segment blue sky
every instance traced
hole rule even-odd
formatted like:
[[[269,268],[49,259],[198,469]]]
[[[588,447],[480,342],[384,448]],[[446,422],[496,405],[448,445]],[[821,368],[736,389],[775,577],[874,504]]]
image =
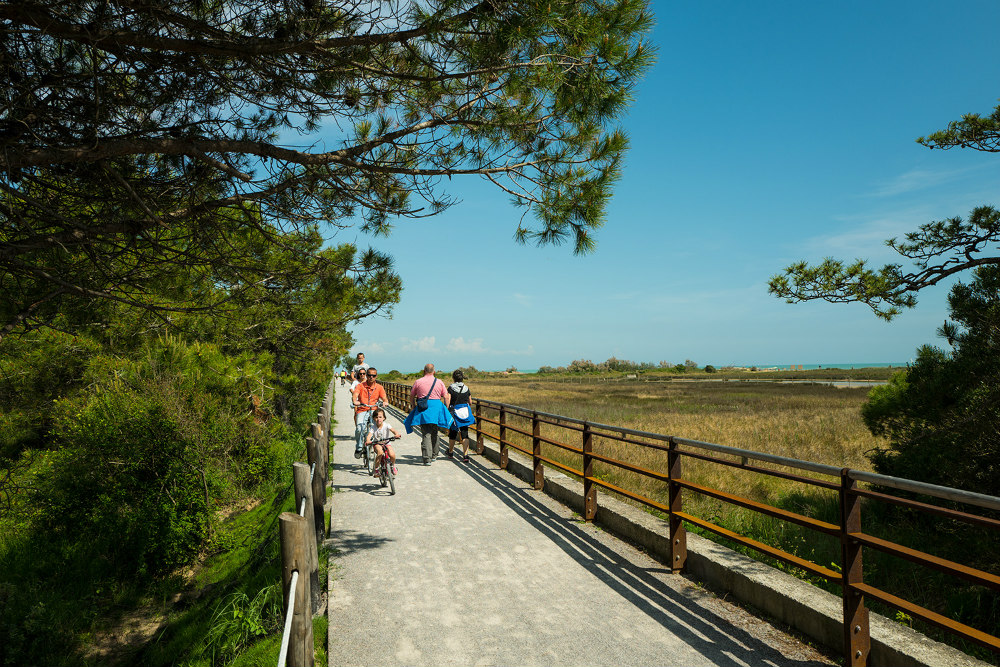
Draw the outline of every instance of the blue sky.
[[[373,239],[355,230],[338,234],[334,241],[373,245],[393,255],[405,289],[391,320],[376,316],[353,328],[356,344],[380,370],[414,371],[429,361],[446,370],[461,366],[495,369],[566,365],[574,359],[684,362],[688,358],[702,364],[809,364],[908,361],[921,343],[938,342],[934,331],[946,319],[946,285],[923,291],[916,308],[885,324],[861,304],[787,304],[766,294],[766,280],[793,261],[864,257],[879,265],[895,258],[882,242],[933,220],[965,215],[978,204],[1000,204],[1000,158],[969,150],[932,151],[914,142],[968,112],[990,113],[1000,97],[1000,2],[925,2],[714,2],[653,4],[658,62],[639,85],[636,101],[622,123],[633,143],[595,252],[579,258],[567,247],[516,246],[512,237],[521,211],[509,205],[508,196],[475,178],[453,180],[448,191],[463,201],[436,218],[400,223],[389,239]]]

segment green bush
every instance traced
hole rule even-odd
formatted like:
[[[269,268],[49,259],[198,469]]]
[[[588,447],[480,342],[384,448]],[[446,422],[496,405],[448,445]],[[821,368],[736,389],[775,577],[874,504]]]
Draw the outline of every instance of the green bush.
[[[953,349],[949,351],[922,345],[910,369],[893,375],[888,385],[873,388],[861,414],[872,433],[886,436],[887,444],[868,454],[877,472],[996,496],[1000,483],[1000,339],[1000,267],[983,267],[977,270],[972,284],[956,284],[949,293],[950,320],[939,331]],[[989,571],[1000,569],[1000,539],[995,531],[985,531],[977,526],[941,520],[892,507],[893,522],[911,524],[921,537],[921,542],[934,545],[936,555]],[[921,602],[928,607],[996,635],[1000,627],[1000,599],[996,593],[966,585],[957,580],[933,581],[922,571],[928,599]],[[996,519],[999,513],[986,511],[986,515]],[[957,509],[969,510],[955,502]]]
[[[154,574],[186,562],[196,553],[206,535],[209,509],[203,470],[193,444],[182,436],[177,421],[169,416],[159,397],[126,389],[100,392],[82,406],[66,401],[53,433],[63,446],[53,454],[51,474],[44,478],[39,497],[46,500],[47,508],[44,524],[58,531],[80,531],[93,537],[89,546],[100,551],[113,571],[123,574]]]
[[[85,655],[94,633],[149,599],[157,585],[176,593],[182,584],[169,584],[177,568],[211,555],[224,560],[237,551],[255,550],[266,538],[256,533],[234,536],[221,522],[236,509],[275,495],[278,482],[285,496],[290,461],[301,458],[305,428],[314,421],[329,379],[329,362],[321,355],[279,356],[175,336],[134,336],[124,344],[107,340],[108,329],[75,337],[49,332],[5,340],[0,358],[0,492],[11,504],[0,507],[0,665],[84,665],[98,660]],[[209,648],[219,655],[232,653],[234,648],[221,639]],[[250,598],[276,578],[244,590]],[[182,646],[197,645],[202,635],[193,642],[177,639]]]

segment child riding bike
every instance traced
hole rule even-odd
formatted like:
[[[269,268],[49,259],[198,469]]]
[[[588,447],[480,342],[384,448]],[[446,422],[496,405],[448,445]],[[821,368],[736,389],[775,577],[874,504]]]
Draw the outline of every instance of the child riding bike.
[[[393,476],[398,474],[395,464],[396,456],[394,449],[389,442],[392,437],[399,438],[400,434],[387,423],[385,411],[380,407],[372,411],[372,426],[368,432],[365,445],[373,445],[375,452],[375,463],[373,467],[372,476],[378,470],[381,456],[388,455]]]
[[[355,458],[358,459],[362,457],[364,445],[371,415],[367,413],[384,403],[388,403],[388,399],[385,390],[375,379],[378,374],[377,369],[370,367],[365,372],[365,382],[360,383],[352,390],[352,404],[355,408],[356,442]]]

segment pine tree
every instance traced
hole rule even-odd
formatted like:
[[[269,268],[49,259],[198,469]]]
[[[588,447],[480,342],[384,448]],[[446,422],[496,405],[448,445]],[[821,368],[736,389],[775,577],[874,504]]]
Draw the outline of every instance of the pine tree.
[[[273,279],[283,268],[262,264],[244,244],[230,241],[249,228],[271,243],[286,243],[291,235],[353,227],[378,234],[388,233],[396,219],[435,215],[455,202],[446,190],[453,176],[479,175],[503,189],[525,211],[514,233],[519,242],[558,243],[569,239],[578,253],[592,248],[628,141],[615,122],[654,55],[644,39],[653,22],[645,0],[441,0],[386,3],[351,0],[117,0],[23,0],[0,3],[4,32],[0,46],[0,286],[0,335],[52,325],[66,308],[88,309],[95,301],[114,301],[161,313],[224,308],[227,302],[160,294],[157,283],[174,281],[179,266],[219,281],[233,294]],[[384,258],[367,256],[374,264],[341,268],[365,271],[389,268]]]

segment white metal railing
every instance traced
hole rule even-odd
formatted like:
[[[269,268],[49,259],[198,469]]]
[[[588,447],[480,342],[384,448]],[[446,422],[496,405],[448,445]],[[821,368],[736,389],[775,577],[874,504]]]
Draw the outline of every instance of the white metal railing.
[[[290,587],[289,598],[285,619],[278,661],[277,663],[278,667],[282,667],[286,664],[288,651],[290,640],[294,607],[295,597],[292,593],[298,584],[299,573],[296,569],[292,574]]]

